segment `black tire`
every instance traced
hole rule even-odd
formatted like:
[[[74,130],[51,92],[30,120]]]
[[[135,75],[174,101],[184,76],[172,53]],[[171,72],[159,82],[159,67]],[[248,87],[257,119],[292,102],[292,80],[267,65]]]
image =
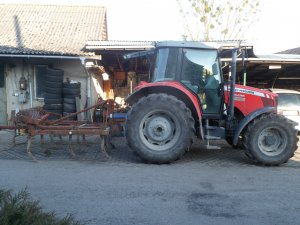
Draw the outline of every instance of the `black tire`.
[[[45,80],[45,82],[58,82],[63,83],[63,76],[48,75],[46,75]]]
[[[60,82],[55,82],[45,81],[44,85],[46,86],[44,87],[55,88],[61,88],[62,90],[63,83],[59,81]]]
[[[66,112],[70,113],[75,112],[76,112],[76,104],[64,103],[63,106],[63,111]]]
[[[79,89],[80,91],[81,84],[79,83],[70,83],[64,82],[63,85],[64,88]]]
[[[243,143],[247,156],[252,160],[257,163],[270,166],[279,165],[286,162],[293,156],[296,149],[298,140],[296,131],[293,122],[292,122],[281,115],[273,114],[265,114],[253,120],[248,126],[244,134]]]
[[[77,97],[81,98],[81,95],[80,94],[76,95],[64,94],[63,93],[63,98],[74,99]]]
[[[63,98],[63,102],[66,103],[73,104],[77,103],[76,102],[75,96],[74,98]]]
[[[66,95],[77,95],[75,96],[80,95],[80,89],[67,88],[63,88],[63,94]]]
[[[44,93],[44,99],[61,99],[62,98],[62,94],[60,93],[52,94],[54,93]]]
[[[127,141],[132,150],[145,160],[152,163],[169,163],[180,158],[190,146],[192,142],[193,133],[195,132],[194,125],[194,120],[189,109],[185,105],[183,102],[172,96],[165,94],[151,94],[151,95],[141,98],[137,103],[133,105],[127,116],[125,128]]]
[[[48,105],[51,104],[62,104],[63,103],[63,99],[61,98],[49,99],[51,98],[44,98],[44,104]]]
[[[59,78],[63,78],[64,74],[64,71],[60,69],[51,68],[47,68],[46,73],[46,77],[52,77],[52,78],[54,77]]]
[[[47,87],[46,85],[45,89],[45,93],[54,94],[58,94],[62,95],[62,88],[57,87],[59,88],[54,87],[56,88]]]
[[[61,83],[65,80],[64,79],[63,77],[58,77],[52,76],[54,77],[50,76],[46,76],[45,78],[45,82],[55,82],[59,83],[57,82]]]
[[[63,104],[46,104],[42,107],[46,110],[57,110],[61,111],[63,106],[61,105]]]

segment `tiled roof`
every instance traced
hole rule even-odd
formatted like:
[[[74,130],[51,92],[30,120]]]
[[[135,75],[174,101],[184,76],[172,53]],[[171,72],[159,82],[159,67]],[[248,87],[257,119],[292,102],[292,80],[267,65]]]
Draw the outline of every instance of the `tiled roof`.
[[[0,54],[37,54],[50,55],[85,55],[84,49],[87,40],[107,40],[107,31],[106,8],[99,6],[80,6],[46,5],[0,4]]]

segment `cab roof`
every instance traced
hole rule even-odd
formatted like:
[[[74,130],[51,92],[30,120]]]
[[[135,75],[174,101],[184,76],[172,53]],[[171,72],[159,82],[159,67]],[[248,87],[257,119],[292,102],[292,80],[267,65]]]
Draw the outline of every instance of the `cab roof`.
[[[212,43],[206,43],[194,41],[160,41],[162,42],[157,42],[155,43],[155,47],[159,48],[162,47],[174,47],[191,48],[208,49],[215,49],[215,50],[219,49],[219,46]]]

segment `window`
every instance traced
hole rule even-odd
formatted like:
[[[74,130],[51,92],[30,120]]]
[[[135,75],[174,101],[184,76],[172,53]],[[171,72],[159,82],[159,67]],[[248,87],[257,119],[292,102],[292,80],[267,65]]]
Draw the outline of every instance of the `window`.
[[[154,81],[173,80],[175,80],[177,61],[178,49],[176,48],[165,48],[163,49],[159,49],[158,52],[155,65],[154,72]]]
[[[194,49],[183,49],[183,56],[181,76],[181,82],[190,89],[198,95],[202,106],[203,113],[208,114],[218,114],[220,110],[221,106],[222,98],[220,94],[220,89],[221,77],[219,64],[217,52],[216,50]]]
[[[36,98],[42,98],[44,97],[45,89],[45,81],[47,70],[48,67],[45,65],[36,65],[35,68],[35,84]]]
[[[219,70],[219,65],[217,55],[217,51],[208,50],[204,50],[184,49],[184,53],[182,69],[182,74],[181,78],[183,82],[191,82],[192,85],[204,86],[205,84],[205,79],[206,79],[210,76],[214,77],[218,82],[219,84],[221,80]]]
[[[277,94],[279,95],[278,102],[278,106],[281,107],[299,107],[300,105],[300,96],[299,94],[295,94],[291,93],[290,94],[286,93],[279,93],[281,94]]]

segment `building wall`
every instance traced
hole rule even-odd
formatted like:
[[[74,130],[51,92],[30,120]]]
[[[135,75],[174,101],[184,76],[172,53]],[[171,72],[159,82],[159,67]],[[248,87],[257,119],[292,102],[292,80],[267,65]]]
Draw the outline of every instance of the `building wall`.
[[[47,65],[50,67],[63,70],[64,72],[64,82],[68,78],[71,80],[77,81],[81,83],[81,108],[84,108],[87,104],[88,91],[89,89],[87,85],[90,83],[91,89],[90,88],[91,93],[89,102],[92,104],[97,100],[97,94],[101,95],[101,90],[103,86],[102,82],[94,83],[92,78],[89,83],[89,77],[92,76],[84,67],[79,59],[39,59],[33,58],[29,59],[19,58],[10,58],[2,60],[5,65],[5,84],[7,103],[7,119],[10,120],[12,110],[18,110],[25,109],[38,106],[43,106],[44,102],[43,99],[37,99],[35,96],[35,91],[36,87],[34,73],[34,65]],[[19,83],[20,79],[23,75],[28,83],[26,91],[20,90]],[[25,104],[19,101],[20,96],[26,92],[27,97]],[[32,90],[30,94],[30,92],[30,85]],[[0,115],[0,117],[4,117],[4,115]],[[103,96],[103,90],[102,93]]]

